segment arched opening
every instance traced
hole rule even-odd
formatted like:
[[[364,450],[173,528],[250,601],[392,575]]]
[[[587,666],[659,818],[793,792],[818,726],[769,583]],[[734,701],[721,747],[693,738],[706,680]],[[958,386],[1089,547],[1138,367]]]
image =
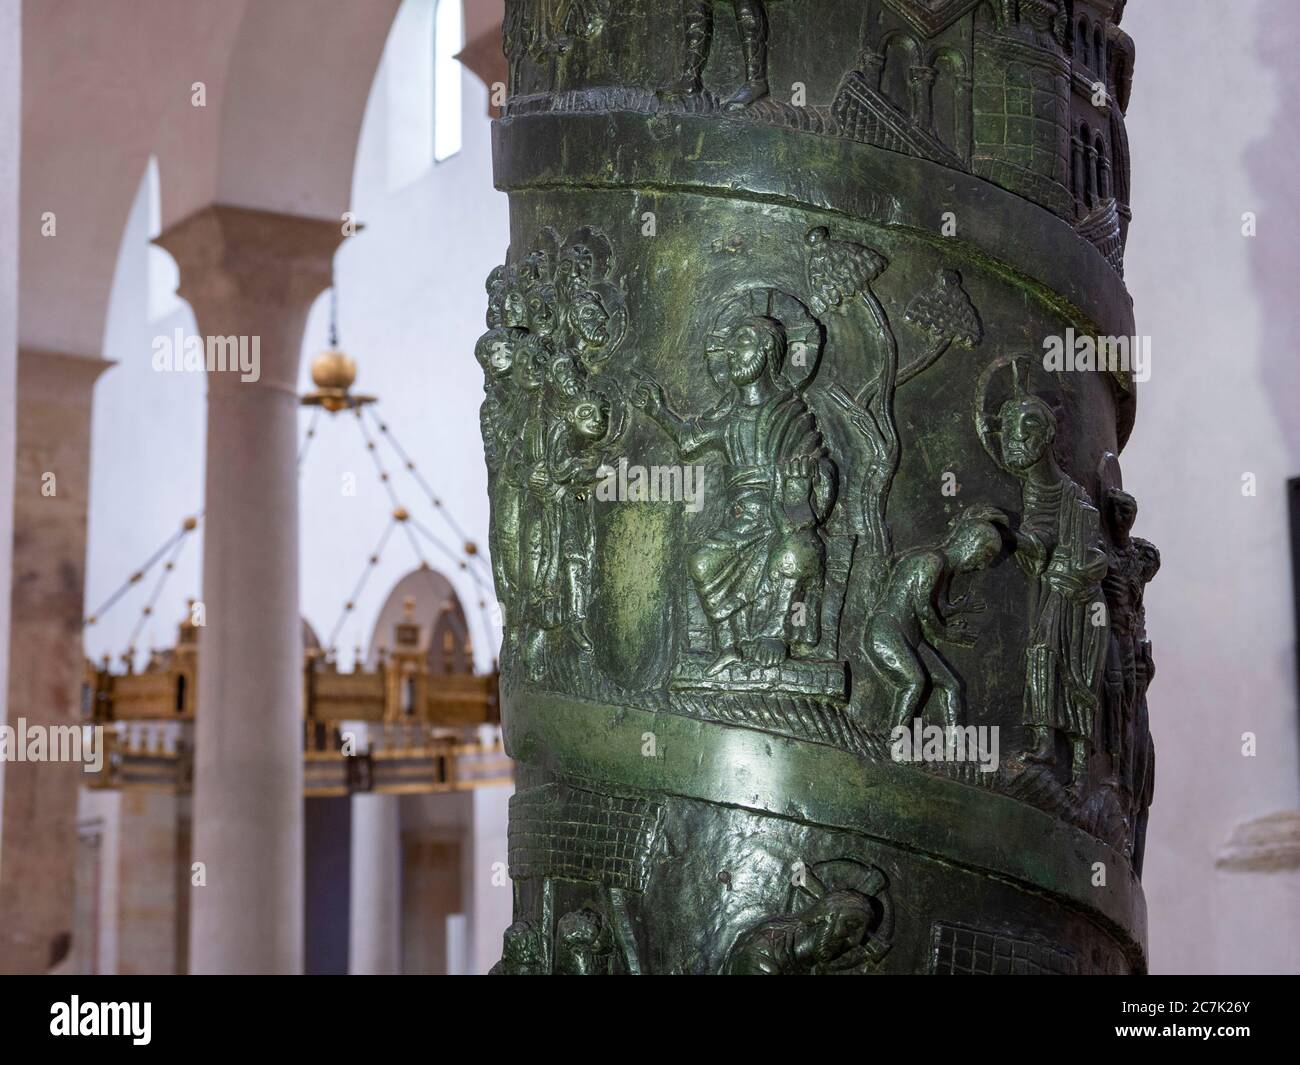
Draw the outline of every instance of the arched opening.
[[[1091,132],[1086,122],[1081,122],[1073,137],[1072,146],[1072,189],[1078,214],[1082,216],[1088,213],[1093,205],[1089,158],[1092,152]]]
[[[882,93],[903,113],[914,116],[914,107],[911,70],[917,64],[919,50],[917,45],[906,33],[897,33],[884,42],[883,52],[885,59],[882,80]]]
[[[1080,126],[1080,141],[1083,147],[1082,159],[1083,165],[1083,197],[1085,209],[1090,212],[1096,206],[1096,185],[1095,150],[1092,143],[1090,126],[1085,122]]]
[[[1098,132],[1094,141],[1095,164],[1097,169],[1096,184],[1099,202],[1103,203],[1112,197],[1111,168],[1107,153],[1105,141],[1100,132]]]
[[[946,49],[937,54],[933,63],[936,75],[932,91],[932,127],[937,137],[964,161],[969,159],[970,151],[969,121],[971,89],[964,58],[954,50]]]

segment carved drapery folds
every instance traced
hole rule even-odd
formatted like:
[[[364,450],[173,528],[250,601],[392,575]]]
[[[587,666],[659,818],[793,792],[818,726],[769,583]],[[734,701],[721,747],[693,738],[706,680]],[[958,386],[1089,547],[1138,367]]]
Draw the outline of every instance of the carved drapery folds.
[[[1049,338],[1133,333],[1115,247],[1080,239],[1102,229],[1096,214],[1128,181],[1097,170],[1086,227],[1075,229],[1082,72],[1061,4],[902,0],[599,5],[512,1],[505,22],[513,92],[496,129],[497,184],[511,195],[512,248],[487,281],[487,328],[476,350],[486,386],[481,415],[492,506],[491,552],[503,615],[503,722],[520,774],[509,829],[516,912],[498,973],[787,973],[928,971],[1130,972],[1144,968],[1144,908],[1137,876],[1154,773],[1144,691],[1153,674],[1141,603],[1160,556],[1132,532],[1136,510],[1116,459],[1132,423],[1130,367],[1077,370],[1044,359]],[[1113,69],[1119,32],[1098,0],[1099,59],[1090,33],[1088,71]],[[1085,117],[1094,153],[1122,120],[1112,102]]]

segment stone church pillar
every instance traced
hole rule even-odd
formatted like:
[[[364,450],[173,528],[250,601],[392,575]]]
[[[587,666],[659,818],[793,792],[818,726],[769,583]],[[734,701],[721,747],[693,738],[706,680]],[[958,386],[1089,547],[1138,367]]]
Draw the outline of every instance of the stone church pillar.
[[[10,602],[14,483],[13,475],[16,429],[17,313],[18,267],[19,160],[21,137],[21,0],[0,0],[0,197],[0,633],[8,630]],[[7,666],[9,650],[6,640],[0,640],[0,722],[7,722]],[[0,762],[0,877],[3,873],[3,818],[4,764]]]
[[[495,128],[495,181],[510,196],[510,252],[487,280],[487,331],[475,351],[487,381],[482,417],[492,508],[492,556],[505,619],[501,687],[506,748],[518,764],[508,846],[515,909],[500,968],[515,973],[1143,972],[1146,909],[1138,874],[1153,763],[1144,694],[1152,669],[1141,604],[1159,554],[1131,532],[1135,503],[1122,490],[1118,459],[1134,417],[1130,368],[1062,360],[1066,336],[1132,336],[1132,307],[1119,272],[1058,213],[1071,199],[1047,169],[1072,125],[1014,123],[1018,108],[1068,66],[1063,43],[1042,30],[1041,5],[997,5],[922,33],[925,54],[954,47],[973,68],[978,177],[878,95],[851,26],[874,32],[859,0],[696,6],[630,0],[557,25],[545,4],[509,4],[505,34],[511,95]],[[995,87],[1024,82],[1024,101]]]
[[[252,371],[209,368],[203,575],[204,626],[200,628],[193,841],[193,862],[202,863],[206,885],[191,888],[190,970],[194,973],[294,973],[303,965],[303,877],[301,645],[298,586],[297,377],[304,324],[313,299],[330,284],[332,256],[342,236],[338,222],[212,205],[172,226],[156,241],[178,261],[181,294],[193,307],[201,337],[228,356],[241,345]]]
[[[359,793],[352,796],[351,875],[348,970],[350,975],[398,975],[401,971],[401,939],[402,929],[400,796],[380,793]]]
[[[25,349],[20,351],[17,381],[17,443],[13,520],[13,583],[9,640],[8,723],[18,734],[25,722],[27,734],[59,735],[49,730],[80,728],[84,660],[81,640],[90,464],[91,405],[95,381],[111,363],[101,358]],[[82,764],[70,760],[10,761],[4,764],[3,855],[0,859],[0,972],[43,973],[69,954],[73,921],[78,788],[87,781]],[[43,745],[47,755],[53,752],[48,738]]]

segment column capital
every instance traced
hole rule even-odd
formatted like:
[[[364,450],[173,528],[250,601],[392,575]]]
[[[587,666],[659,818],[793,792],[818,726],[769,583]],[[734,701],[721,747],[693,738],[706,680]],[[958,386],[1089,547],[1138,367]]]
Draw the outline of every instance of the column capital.
[[[1275,813],[1238,824],[1216,857],[1216,868],[1237,872],[1276,872],[1300,870],[1300,810],[1289,810]]]
[[[153,242],[173,256],[182,272],[177,294],[188,300],[201,297],[203,286],[221,278],[240,284],[253,283],[260,289],[298,283],[313,290],[310,299],[330,284],[333,256],[343,237],[341,220],[322,219],[212,203],[168,227]]]
[[[45,398],[66,402],[79,393],[88,397],[100,374],[118,363],[114,360],[99,357],[20,345],[18,352],[18,374],[19,388],[28,399]]]
[[[307,313],[316,297],[332,283],[332,258],[343,238],[341,220],[321,219],[213,203],[174,224],[152,241],[174,257],[181,273],[177,293],[192,306],[201,334],[260,336],[267,381],[292,388],[296,385],[298,354]]]

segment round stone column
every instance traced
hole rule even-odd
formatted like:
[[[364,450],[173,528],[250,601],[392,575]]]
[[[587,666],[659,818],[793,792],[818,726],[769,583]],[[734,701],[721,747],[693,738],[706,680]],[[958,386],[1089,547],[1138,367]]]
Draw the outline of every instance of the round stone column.
[[[312,302],[330,283],[332,255],[343,236],[338,223],[215,205],[176,224],[157,239],[181,267],[179,292],[192,306],[211,366],[224,355],[224,368],[209,369],[203,575],[204,626],[200,628],[192,861],[203,864],[192,889],[189,963],[193,973],[294,973],[303,969],[302,650],[298,592],[297,371],[305,319]]]
[[[12,551],[14,582],[8,652],[8,725],[16,736],[45,733],[53,740],[77,730],[82,724],[81,695],[84,667],[79,641],[85,612],[83,589],[91,458],[90,443],[92,401],[96,380],[112,363],[100,358],[25,348],[19,352],[15,399],[17,414],[15,481]],[[0,864],[0,912],[7,916],[0,931],[0,973],[40,973],[64,961],[70,949],[73,923],[78,789],[86,780],[81,763],[63,760],[7,762],[2,780],[0,831],[5,856]]]
[[[400,796],[359,792],[352,797],[350,922],[348,972],[352,975],[395,975],[401,973],[401,873]]]
[[[559,16],[542,4],[508,4],[504,37],[512,91],[496,130],[496,183],[511,196],[512,247],[487,282],[487,330],[476,352],[486,378],[482,419],[493,509],[492,552],[505,621],[502,682],[504,732],[519,769],[509,834],[516,911],[498,971],[519,973],[1140,972],[1145,968],[1145,909],[1138,874],[1153,764],[1144,693],[1153,670],[1140,607],[1159,553],[1131,533],[1136,505],[1123,491],[1117,457],[1133,420],[1134,323],[1121,272],[1126,207],[1070,171],[1073,134],[1126,172],[1123,121],[1133,50],[1107,0],[1087,5],[1111,43],[1107,72],[1072,57],[1063,4],[866,0],[591,4]],[[919,112],[910,72],[934,69]]]

